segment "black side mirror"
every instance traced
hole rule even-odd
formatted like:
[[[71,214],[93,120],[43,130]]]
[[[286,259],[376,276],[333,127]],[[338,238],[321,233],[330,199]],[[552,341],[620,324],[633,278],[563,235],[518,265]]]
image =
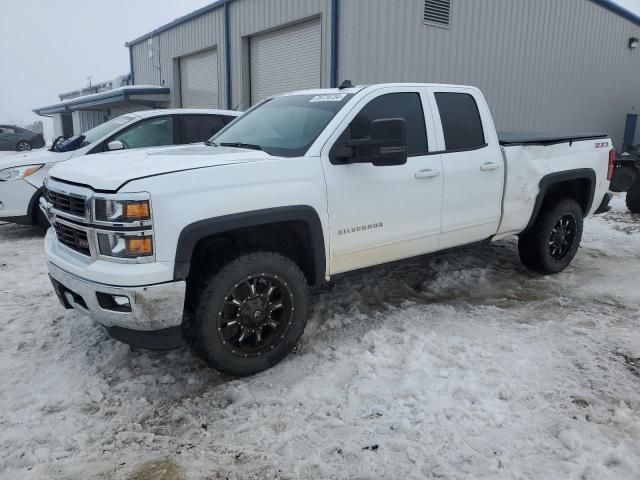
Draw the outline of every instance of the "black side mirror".
[[[361,139],[347,139],[346,144],[334,153],[346,163],[371,163],[375,166],[388,166],[405,164],[407,160],[407,131],[406,122],[403,118],[376,119],[371,123],[368,137]]]

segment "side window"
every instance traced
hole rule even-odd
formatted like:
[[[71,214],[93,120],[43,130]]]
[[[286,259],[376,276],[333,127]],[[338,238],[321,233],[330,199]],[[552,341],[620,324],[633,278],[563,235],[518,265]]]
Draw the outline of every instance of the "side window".
[[[459,93],[440,92],[435,94],[436,101],[440,115],[444,136],[446,150],[457,150],[477,148],[482,147],[486,145],[482,124],[478,108],[472,95]]]
[[[226,125],[221,117],[216,115],[182,115],[182,143],[187,144],[192,143],[203,142],[209,139]]]
[[[232,116],[223,116],[222,118],[225,124],[226,125],[230,123],[236,119],[238,117]]]
[[[116,135],[107,141],[121,141],[127,149],[167,145],[174,145],[173,132],[173,120],[171,116],[165,117],[157,117],[144,120]]]
[[[428,150],[425,121],[420,95],[416,93],[393,93],[380,96],[370,101],[356,116],[349,125],[351,139],[362,139],[368,136],[371,123],[375,120],[386,118],[402,118],[406,120],[407,130],[408,156],[415,156],[427,154]]]

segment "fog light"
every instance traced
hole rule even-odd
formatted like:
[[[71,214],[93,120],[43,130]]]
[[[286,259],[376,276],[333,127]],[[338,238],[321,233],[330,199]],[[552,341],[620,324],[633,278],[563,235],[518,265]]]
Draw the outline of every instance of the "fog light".
[[[130,302],[128,297],[124,296],[113,295],[113,299],[115,304],[122,307],[125,306],[129,306],[130,308]]]
[[[132,312],[132,307],[130,301],[128,297],[123,295],[117,295],[106,293],[100,292],[96,292],[97,299],[100,307],[106,310],[124,313],[128,313]]]

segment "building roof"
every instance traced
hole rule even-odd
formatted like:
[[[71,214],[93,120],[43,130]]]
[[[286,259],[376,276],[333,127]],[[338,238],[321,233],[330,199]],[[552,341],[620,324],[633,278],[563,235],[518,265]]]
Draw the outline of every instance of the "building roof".
[[[625,8],[613,0],[590,0],[595,3],[617,14],[638,25],[640,25],[640,15],[636,14]]]
[[[135,101],[137,96],[154,95],[166,95],[166,102],[169,98],[170,89],[166,87],[147,85],[129,85],[106,91],[74,98],[51,105],[34,109],[33,112],[40,115],[48,115],[67,111],[80,110],[86,110],[101,106],[110,105],[129,100]],[[100,108],[93,109],[100,110]]]
[[[174,20],[150,32],[125,43],[125,47],[131,47],[157,35],[189,21],[190,20],[223,6],[228,3],[234,0],[217,0],[212,3]],[[589,0],[612,12],[617,14],[640,26],[640,15],[634,13],[618,4],[613,0]]]
[[[214,10],[223,6],[227,3],[229,3],[234,0],[217,0],[212,3],[174,20],[150,32],[125,43],[126,48],[142,42],[165,31],[187,22],[192,19]]]

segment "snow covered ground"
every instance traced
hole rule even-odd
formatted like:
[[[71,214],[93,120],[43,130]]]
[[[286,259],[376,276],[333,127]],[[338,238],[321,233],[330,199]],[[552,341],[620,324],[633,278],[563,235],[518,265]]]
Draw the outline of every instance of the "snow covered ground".
[[[136,352],[113,340],[89,320],[59,307],[47,280],[41,238],[33,228],[0,225],[0,479],[112,478],[221,479],[389,479],[393,478],[640,479],[640,217],[628,214],[620,196],[609,214],[586,221],[584,242],[572,267],[558,276],[544,277],[527,272],[518,261],[515,241],[511,240],[373,272],[337,282],[314,295],[313,317],[296,352],[271,370],[247,379],[230,379],[206,368],[185,349],[169,353]]]

